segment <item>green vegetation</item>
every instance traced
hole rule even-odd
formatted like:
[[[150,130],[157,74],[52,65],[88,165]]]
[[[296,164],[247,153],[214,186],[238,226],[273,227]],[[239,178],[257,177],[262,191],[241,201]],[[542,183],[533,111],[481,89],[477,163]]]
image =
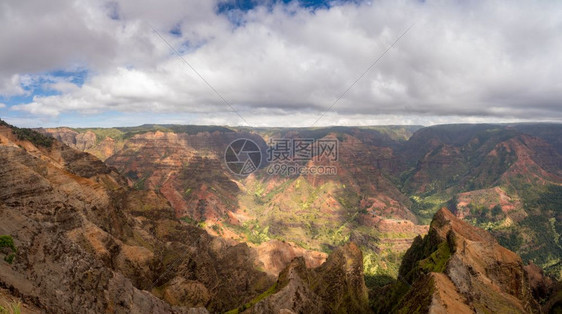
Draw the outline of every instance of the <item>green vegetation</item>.
[[[269,226],[263,227],[262,229],[256,219],[251,221],[245,222],[241,225],[232,225],[225,222],[224,221],[224,225],[230,229],[240,234],[245,236],[248,242],[259,245],[260,244],[268,241],[272,239],[269,233]]]
[[[0,314],[20,314],[21,312],[21,308],[22,306],[20,302],[10,302],[10,303],[2,305],[0,305]]]
[[[508,171],[521,155],[520,147],[535,148],[520,137],[521,133],[515,128],[507,128],[501,125],[446,125],[426,128],[419,131],[401,148],[401,153],[410,161],[408,170],[401,173],[399,186],[404,194],[409,195],[411,203],[409,207],[422,223],[426,224],[430,222],[434,213],[443,205],[456,212],[461,193],[471,192],[462,196],[463,207],[459,209],[465,216],[465,220],[492,233],[501,244],[521,255],[525,262],[534,261],[537,265],[550,270],[560,279],[559,265],[562,260],[562,244],[560,240],[562,233],[562,185],[550,184],[551,178],[544,177],[544,171],[556,173],[560,168],[556,155],[552,155],[547,151],[539,151],[531,157],[538,166],[530,163],[528,168],[520,168],[512,172]],[[550,143],[559,143],[559,131],[552,132],[550,128],[519,126],[540,137],[545,135]]]
[[[212,228],[218,235],[222,235],[223,234],[223,230],[219,225],[215,224],[211,226],[211,230]]]
[[[559,242],[555,241],[560,236],[552,226],[548,218],[543,216],[533,215],[528,217],[520,223],[522,230],[526,230],[526,235],[532,235],[533,246],[525,246],[519,247],[517,251],[525,261],[532,261],[538,265],[543,266],[559,263],[562,256],[562,249]]]
[[[266,291],[253,299],[249,302],[236,309],[227,312],[225,313],[232,314],[236,314],[244,311],[252,307],[259,302],[271,295],[277,292],[277,283],[276,283],[272,286]]]
[[[434,280],[433,278],[426,278],[426,279],[416,283],[400,301],[392,311],[399,314],[416,313],[428,313],[433,300],[433,296],[435,291]]]
[[[524,194],[525,200],[525,207],[530,208],[534,208],[538,209],[542,211],[549,211],[562,212],[562,186],[558,185],[549,185],[542,191],[540,191],[536,197],[529,193]],[[529,191],[528,189],[525,191]]]
[[[447,237],[446,241],[441,241],[435,231],[433,229],[422,239],[420,236],[416,237],[411,247],[406,252],[402,261],[399,272],[399,276],[412,283],[423,274],[431,272],[440,272],[444,271],[446,265],[453,251],[454,243],[453,233],[449,233]]]
[[[560,215],[562,211],[562,186],[554,185],[532,185],[514,180],[512,184],[511,193],[517,192],[521,195],[522,209],[520,209],[525,216],[520,221],[507,226],[501,225],[501,219],[506,216],[498,205],[489,210],[480,205],[469,204],[473,224],[487,229],[495,236],[500,244],[521,256],[524,262],[532,261],[544,269],[546,273],[558,278],[562,278],[561,266],[562,258],[562,244],[560,240],[562,232],[562,219]]]
[[[11,128],[13,133],[19,140],[23,140],[28,141],[32,143],[38,147],[43,147],[50,148],[55,141],[52,137],[46,136],[35,131],[31,129],[25,128],[19,128],[11,125],[0,119],[0,126],[3,126]]]
[[[435,272],[443,272],[445,269],[447,263],[451,256],[451,249],[447,242],[443,242],[438,245],[437,250],[433,252],[430,256],[425,259],[418,262],[419,267],[424,273]]]
[[[411,204],[410,209],[419,219],[421,224],[428,224],[432,221],[433,216],[437,211],[443,207],[450,207],[450,201],[446,201],[447,197],[443,197],[437,194],[426,197],[422,197],[417,195],[412,195],[410,198]]]
[[[4,259],[4,260],[10,264],[12,264],[15,257],[16,252],[17,254],[17,249],[15,245],[11,236],[7,235],[0,235],[0,250],[7,249],[8,249],[12,252],[7,253]]]
[[[180,219],[191,225],[197,225],[197,222],[193,219],[191,217],[185,216]]]
[[[358,219],[367,212],[361,203],[363,199],[360,193],[347,184],[337,184],[333,181],[314,187],[306,178],[288,178],[277,182],[273,185],[267,185],[266,179],[259,178],[245,184],[247,191],[239,196],[240,207],[245,209],[248,215],[256,218],[245,222],[238,226],[224,225],[236,233],[241,234],[250,242],[258,244],[271,239],[275,239],[292,242],[306,249],[321,251],[329,254],[336,247],[349,242],[353,232],[360,236],[355,240],[363,252],[365,278],[373,285],[378,285],[377,281],[385,276],[396,277],[403,253],[392,250],[392,241],[384,242],[385,239],[398,239],[413,238],[415,234],[395,232],[380,232],[375,228],[363,226]],[[327,199],[333,199],[337,204],[327,207],[325,203]],[[331,211],[337,211],[337,214],[327,214]]]
[[[403,149],[412,163],[409,170],[402,173],[402,189],[406,194],[421,193],[423,197],[446,193],[450,196],[456,193],[470,191],[489,187],[497,183],[501,176],[516,161],[516,153],[499,144],[514,137],[518,134],[516,131],[503,128],[496,125],[448,125],[446,126],[437,126],[423,129],[414,136]],[[429,141],[439,142],[438,146],[427,145]]]
[[[497,239],[499,244],[511,250],[516,251],[523,243],[523,238],[518,234],[520,233],[512,231],[514,232],[497,232],[495,233],[496,239]]]
[[[378,287],[381,287],[395,280],[398,275],[398,273],[403,254],[389,248],[378,253],[369,248],[361,247],[363,252],[365,281],[367,286],[371,289]]]
[[[397,310],[395,308],[400,304],[405,295],[409,292],[411,288],[410,284],[400,279],[391,284],[386,286],[382,288],[376,289],[371,293],[370,304],[372,309],[377,313],[385,314],[394,312]]]
[[[126,139],[130,138],[138,134],[143,134],[145,133],[158,131],[165,132],[183,133],[191,135],[195,135],[202,132],[207,132],[211,133],[215,132],[228,133],[235,132],[231,129],[226,127],[217,126],[195,125],[164,125],[147,124],[136,127],[123,127],[113,129],[122,133],[121,138]]]
[[[491,211],[492,216],[495,217],[502,215],[502,209],[500,205],[498,204],[494,206]]]
[[[476,205],[473,203],[469,203],[468,206],[470,213],[472,217],[476,217],[475,224],[479,225],[488,222],[491,218],[491,214],[490,210],[486,206],[482,206]]]
[[[79,133],[92,132],[96,135],[97,141],[101,141],[107,137],[117,140],[123,140],[131,138],[135,135],[158,131],[165,132],[183,133],[193,135],[203,132],[221,132],[225,133],[229,132],[233,132],[233,130],[229,128],[218,126],[192,125],[166,125],[146,124],[141,126],[133,127],[103,128],[73,128],[73,130]]]
[[[88,131],[93,132],[96,136],[96,141],[98,142],[102,141],[106,138],[108,137],[118,141],[123,139],[124,132],[116,128],[74,128],[73,130],[80,133],[84,133]]]
[[[412,313],[424,312],[420,306],[425,306],[427,302],[416,300],[416,304],[409,304],[405,297],[409,292],[427,288],[427,285],[421,286],[410,286],[426,274],[433,272],[443,272],[453,252],[454,242],[454,238],[453,233],[449,233],[445,241],[441,241],[436,232],[432,229],[425,237],[416,237],[412,245],[405,254],[396,280],[389,285],[382,287],[371,286],[371,307],[377,313],[393,313],[397,311],[397,305],[405,306],[399,312]],[[422,293],[418,295],[429,297],[433,294],[429,291]],[[408,308],[409,305],[418,307],[416,309]]]
[[[146,189],[145,184],[147,179],[151,177],[152,173],[147,173],[140,179],[136,181],[135,182],[133,185],[133,189],[140,190],[144,190]]]
[[[383,274],[381,275],[365,275],[364,279],[367,287],[370,289],[380,288],[393,283],[397,281],[394,277],[387,275]]]
[[[32,143],[36,146],[40,146],[50,148],[55,140],[51,137],[43,135],[33,130],[25,128],[21,128],[13,127],[13,133],[17,136],[19,140],[24,140],[28,141]]]

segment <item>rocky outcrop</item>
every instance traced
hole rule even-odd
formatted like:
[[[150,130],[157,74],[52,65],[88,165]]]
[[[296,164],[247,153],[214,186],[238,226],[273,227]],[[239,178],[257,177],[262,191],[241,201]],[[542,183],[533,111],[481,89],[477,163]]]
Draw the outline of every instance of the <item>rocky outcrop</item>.
[[[211,236],[199,228],[180,222],[167,201],[155,192],[131,190],[117,173],[92,156],[56,142],[48,147],[39,147],[30,142],[18,139],[9,127],[0,126],[0,229],[0,235],[11,235],[18,252],[12,262],[0,261],[0,286],[32,306],[48,313],[98,313],[102,312],[163,313],[222,312],[249,301],[266,290],[274,282],[274,278],[256,269],[261,267],[256,251],[244,244],[232,246],[225,241]]]
[[[464,296],[460,294],[454,284],[445,274],[432,272],[426,275],[421,276],[413,285],[400,304],[398,312],[413,313],[417,312],[422,313],[445,313],[466,314],[474,312],[471,307],[467,305],[468,301]]]
[[[274,289],[271,293],[248,310],[249,313],[279,313],[283,312],[292,313],[335,313],[339,312],[362,313],[369,312],[367,290],[363,277],[363,268],[362,253],[355,244],[350,243],[335,250],[321,266],[315,269],[307,269],[304,258],[300,257],[294,259],[280,274]]]
[[[40,314],[41,310],[26,300],[21,298],[13,293],[13,292],[7,289],[0,288],[0,308],[2,308],[6,311],[1,313],[15,313],[36,314]]]
[[[415,307],[421,306],[422,312],[442,312],[455,308],[457,312],[529,313],[539,311],[538,303],[534,300],[528,276],[520,257],[499,245],[493,237],[485,231],[461,221],[446,209],[441,209],[434,217],[428,235],[423,239],[417,238],[411,248],[407,251],[400,269],[400,277],[412,285],[395,310],[409,312]]]
[[[297,257],[303,257],[307,268],[316,268],[326,261],[327,254],[320,252],[310,251],[297,246],[297,245],[287,242],[276,240],[270,240],[259,245],[257,249],[260,261],[263,263],[265,271],[273,275],[277,276],[291,261]]]
[[[229,143],[237,138],[249,138],[264,145],[263,139],[254,134],[229,132],[224,134],[220,132],[191,134],[157,131],[133,135],[123,143],[123,147],[105,161],[107,165],[114,167],[128,179],[130,185],[137,189],[159,191],[169,200],[178,217],[189,217],[196,221],[221,221],[230,212],[235,210],[237,206],[237,195],[240,191],[239,187],[232,179],[223,162],[224,152]]]
[[[553,293],[556,288],[556,282],[551,278],[545,275],[542,269],[533,263],[531,262],[530,264],[525,266],[524,269],[527,274],[529,281],[530,287],[532,291],[535,300],[545,300],[549,298]]]
[[[104,161],[115,153],[121,145],[114,140],[113,138],[105,136],[98,137],[95,133],[89,130],[81,132],[68,128],[63,127],[61,128],[47,128],[45,129],[41,128],[36,130],[42,134],[48,135],[69,146],[70,147],[80,151],[87,152]]]

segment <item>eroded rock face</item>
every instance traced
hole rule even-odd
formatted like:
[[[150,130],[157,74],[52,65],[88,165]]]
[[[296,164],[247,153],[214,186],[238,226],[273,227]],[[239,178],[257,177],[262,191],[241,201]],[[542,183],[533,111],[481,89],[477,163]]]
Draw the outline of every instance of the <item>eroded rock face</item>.
[[[294,244],[277,240],[271,240],[261,244],[257,248],[260,260],[264,266],[264,270],[269,273],[276,276],[294,259],[297,257],[303,257],[307,268],[316,268],[326,261],[327,254],[320,252],[310,251],[297,246]]]
[[[115,168],[126,177],[130,185],[136,189],[158,191],[167,199],[175,210],[177,217],[188,217],[195,221],[207,221],[209,225],[219,224],[234,211],[238,208],[238,195],[240,191],[240,187],[232,178],[223,161],[225,148],[236,138],[250,138],[260,145],[265,146],[263,139],[257,135],[244,132],[237,133],[233,132],[203,132],[192,134],[156,131],[133,135],[125,140],[119,150],[115,150],[114,154],[105,160],[106,164]],[[208,228],[209,232],[217,234],[215,230]]]
[[[181,305],[193,307],[204,307],[210,300],[210,295],[206,287],[201,282],[186,279],[180,276],[178,276],[171,281],[164,291],[164,300],[173,305]]]
[[[352,242],[335,250],[329,257],[325,263],[315,270],[317,276],[316,287],[315,291],[328,303],[330,309],[336,312],[340,309],[346,309],[352,312],[363,312],[367,308],[368,300],[367,290],[363,276],[363,255],[360,249]]]
[[[254,313],[278,313],[284,311],[298,313],[335,313],[339,312],[360,313],[369,312],[367,290],[363,277],[363,263],[361,250],[352,242],[335,250],[320,267],[313,269],[307,269],[304,257],[296,257],[280,274],[273,293],[258,303],[248,311]]]
[[[37,129],[38,132],[52,137],[74,149],[89,153],[104,161],[115,153],[122,145],[110,137],[100,138],[92,131],[88,131],[81,133],[71,129],[62,127],[64,128],[55,128]]]
[[[224,240],[212,237],[203,230],[180,222],[166,200],[155,192],[130,190],[123,179],[114,171],[92,156],[56,142],[50,147],[36,147],[32,143],[18,140],[8,127],[0,126],[0,235],[11,235],[18,250],[12,265],[0,260],[0,284],[31,305],[49,313],[99,313],[104,312],[149,313],[180,313],[209,311],[220,312],[231,309],[250,300],[263,292],[274,283],[274,278],[256,269],[260,266],[256,251],[243,244],[232,246]]]
[[[547,299],[552,293],[555,289],[556,285],[555,281],[551,278],[545,275],[542,269],[533,263],[531,262],[530,264],[525,266],[524,269],[529,279],[529,283],[534,297],[536,300]]]
[[[488,312],[499,313],[526,313],[539,311],[538,305],[533,298],[527,274],[524,269],[521,258],[514,253],[500,246],[492,236],[485,231],[461,221],[446,209],[442,209],[434,217],[428,235],[422,240],[418,238],[407,252],[400,270],[400,276],[411,283],[413,287],[403,300],[411,300],[399,306],[407,312],[414,304],[424,304],[425,310],[439,312],[441,308],[447,308],[448,303],[463,303],[462,310],[459,306],[459,312],[472,311],[480,313]]]
[[[473,309],[469,306],[466,298],[458,292],[454,284],[445,274],[439,273],[430,273],[423,276],[418,280],[414,284],[407,295],[403,299],[402,303],[399,305],[400,311],[407,312],[415,312],[416,308],[419,312],[436,313],[448,313],[463,314],[474,313]]]

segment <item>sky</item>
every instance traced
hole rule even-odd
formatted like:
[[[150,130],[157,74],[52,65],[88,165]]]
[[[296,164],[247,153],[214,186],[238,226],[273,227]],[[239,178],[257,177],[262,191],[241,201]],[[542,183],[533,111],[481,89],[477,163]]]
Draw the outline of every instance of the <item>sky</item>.
[[[61,0],[41,1],[0,1],[0,118],[19,127],[92,127],[133,126],[148,123],[243,125],[254,127],[407,124],[429,125],[449,123],[562,122],[562,1],[384,0],[295,1],[281,0],[125,0],[113,1]]]

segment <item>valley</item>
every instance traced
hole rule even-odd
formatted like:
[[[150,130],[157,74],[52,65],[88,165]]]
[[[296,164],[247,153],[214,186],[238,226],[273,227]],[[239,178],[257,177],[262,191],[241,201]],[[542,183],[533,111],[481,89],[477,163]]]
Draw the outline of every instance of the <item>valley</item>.
[[[16,128],[3,122],[0,126],[0,226],[1,244],[0,283],[2,308],[24,308],[27,312],[72,313],[76,308],[96,312],[199,313],[215,312],[273,313],[288,309],[295,312],[347,312],[362,313],[429,312],[455,309],[455,313],[492,312],[533,313],[554,311],[562,307],[557,279],[560,274],[560,154],[535,128],[535,135],[524,133],[521,125],[461,125],[423,128],[398,127],[340,128],[313,130],[248,130],[211,127],[169,126],[143,126],[129,130],[103,130],[107,134],[121,134],[113,138],[95,135],[101,130],[41,129],[37,131]],[[220,150],[239,136],[253,139],[264,150],[270,138],[319,136],[340,141],[337,176],[268,176],[264,165],[245,178],[225,170]],[[103,161],[93,156],[112,151]],[[314,159],[306,163],[326,162]]]
[[[424,235],[435,212],[445,206],[459,217],[490,232],[505,246],[519,253],[526,262],[532,261],[554,276],[560,278],[561,245],[558,241],[562,223],[558,202],[562,180],[562,158],[558,134],[562,136],[562,126],[543,124],[514,124],[510,125],[442,125],[424,128],[416,126],[344,127],[307,129],[291,128],[234,128],[203,126],[147,125],[131,128],[97,129],[72,129],[64,128],[39,130],[73,147],[97,156],[124,176],[133,189],[159,192],[170,202],[178,218],[205,229],[211,234],[230,240],[246,242],[256,247],[267,246],[270,240],[286,241],[315,254],[328,254],[336,247],[353,240],[362,248],[368,279],[386,275],[396,278],[403,254],[417,235]],[[330,139],[339,141],[339,157],[336,176],[301,175],[297,176],[268,175],[265,165],[247,177],[234,176],[225,166],[223,158],[226,146],[236,138],[248,138],[259,144],[265,161],[269,141],[276,138],[297,139]],[[320,164],[312,159],[307,166]]]

